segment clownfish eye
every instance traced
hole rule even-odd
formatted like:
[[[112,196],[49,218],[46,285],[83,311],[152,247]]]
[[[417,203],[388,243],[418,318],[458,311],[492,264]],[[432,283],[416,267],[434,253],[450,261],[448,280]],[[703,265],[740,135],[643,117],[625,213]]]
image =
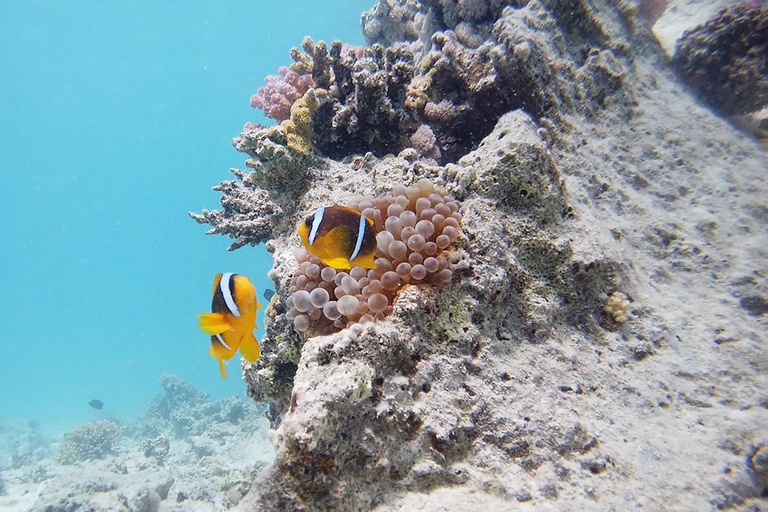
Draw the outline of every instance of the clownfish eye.
[[[314,215],[312,215],[306,219],[304,223],[307,227],[311,227],[314,220]]]

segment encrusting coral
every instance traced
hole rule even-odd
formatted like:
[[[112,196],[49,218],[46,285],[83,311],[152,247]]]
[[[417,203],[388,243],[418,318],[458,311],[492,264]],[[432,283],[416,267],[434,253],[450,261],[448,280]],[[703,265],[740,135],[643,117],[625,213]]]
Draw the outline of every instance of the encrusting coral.
[[[629,298],[625,294],[619,291],[614,291],[609,297],[604,304],[603,309],[617,324],[621,324],[627,321],[631,315]]]

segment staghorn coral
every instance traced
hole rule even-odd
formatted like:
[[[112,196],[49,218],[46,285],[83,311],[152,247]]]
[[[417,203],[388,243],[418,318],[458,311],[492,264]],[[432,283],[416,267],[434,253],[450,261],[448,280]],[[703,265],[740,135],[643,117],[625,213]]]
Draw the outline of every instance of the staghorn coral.
[[[289,119],[291,112],[291,106],[311,88],[316,86],[310,74],[299,74],[285,66],[278,69],[278,75],[271,75],[266,77],[267,85],[263,86],[250,98],[250,106],[264,111],[265,115],[279,122]]]
[[[227,250],[233,251],[246,245],[257,245],[270,238],[274,225],[274,217],[282,213],[281,208],[271,201],[268,193],[264,190],[251,185],[251,181],[246,179],[246,175],[241,171],[233,169],[232,171],[239,180],[222,182],[212,189],[223,193],[221,201],[224,211],[213,211],[203,210],[199,215],[190,211],[189,216],[199,224],[208,224],[212,226],[205,234],[225,234],[236,240]]]
[[[77,426],[65,434],[64,439],[59,449],[58,459],[61,464],[72,464],[104,458],[115,453],[115,444],[121,434],[120,427],[112,420],[102,420],[96,422],[88,423]]]
[[[689,84],[695,89],[708,104],[726,114],[733,115],[747,114],[757,111],[768,104],[768,8],[754,4],[742,3],[724,9],[708,22],[685,33],[678,42],[673,61]]]

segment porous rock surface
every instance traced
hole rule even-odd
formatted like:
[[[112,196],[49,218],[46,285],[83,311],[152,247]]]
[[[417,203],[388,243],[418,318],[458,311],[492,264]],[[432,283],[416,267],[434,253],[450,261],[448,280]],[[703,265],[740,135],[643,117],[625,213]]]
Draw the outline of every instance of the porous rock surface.
[[[768,311],[766,158],[757,145],[700,105],[673,73],[633,2],[531,0],[470,16],[472,2],[380,0],[367,21],[378,20],[375,42],[453,40],[460,25],[482,39],[518,38],[514,46],[496,47],[500,51],[533,52],[535,67],[546,61],[552,73],[525,75],[530,98],[546,98],[546,103],[503,103],[491,130],[439,166],[423,162],[406,150],[398,156],[351,155],[339,160],[291,155],[280,143],[251,135],[237,142],[252,158],[242,183],[265,190],[284,214],[273,216],[269,248],[276,258],[272,273],[278,294],[269,305],[261,360],[243,367],[252,398],[268,400],[277,456],[238,506],[240,510],[518,510],[616,510],[630,507],[652,510],[758,509],[765,502],[768,404],[766,315]],[[444,286],[409,286],[400,293],[389,319],[307,339],[295,332],[285,316],[284,294],[295,266],[296,224],[319,205],[348,202],[354,194],[377,194],[425,177],[446,188],[461,204],[463,234],[452,253],[454,280]],[[606,299],[617,290],[630,298],[631,315],[621,324],[603,310]],[[425,15],[409,26],[401,11],[409,5]]]
[[[724,114],[741,115],[753,113],[768,105],[768,8],[743,2],[724,9],[706,23],[686,32],[678,43],[674,57],[675,64],[692,87],[698,91],[704,100]]]

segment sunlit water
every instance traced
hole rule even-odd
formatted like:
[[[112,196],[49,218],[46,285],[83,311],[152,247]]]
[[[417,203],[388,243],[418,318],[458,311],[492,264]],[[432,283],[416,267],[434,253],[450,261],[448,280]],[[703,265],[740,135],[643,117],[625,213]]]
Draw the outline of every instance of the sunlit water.
[[[255,0],[196,1],[180,3],[136,0],[110,3],[37,1],[5,2],[0,7],[0,235],[1,308],[4,317],[0,347],[0,421],[36,419],[43,431],[60,430],[81,422],[112,416],[127,419],[137,416],[159,390],[158,377],[165,373],[175,374],[216,398],[244,393],[237,358],[230,361],[230,379],[221,381],[215,361],[208,356],[208,338],[198,331],[194,315],[209,309],[213,275],[231,270],[251,276],[260,294],[270,285],[266,275],[272,261],[262,246],[227,253],[228,239],[203,236],[205,229],[188,218],[187,212],[218,207],[218,196],[210,187],[229,178],[229,167],[243,167],[244,158],[229,143],[246,121],[272,123],[249,107],[249,98],[279,66],[290,63],[288,51],[305,37],[361,44],[360,13],[373,4],[368,0],[266,2]],[[87,405],[96,397],[106,404],[100,412]]]

